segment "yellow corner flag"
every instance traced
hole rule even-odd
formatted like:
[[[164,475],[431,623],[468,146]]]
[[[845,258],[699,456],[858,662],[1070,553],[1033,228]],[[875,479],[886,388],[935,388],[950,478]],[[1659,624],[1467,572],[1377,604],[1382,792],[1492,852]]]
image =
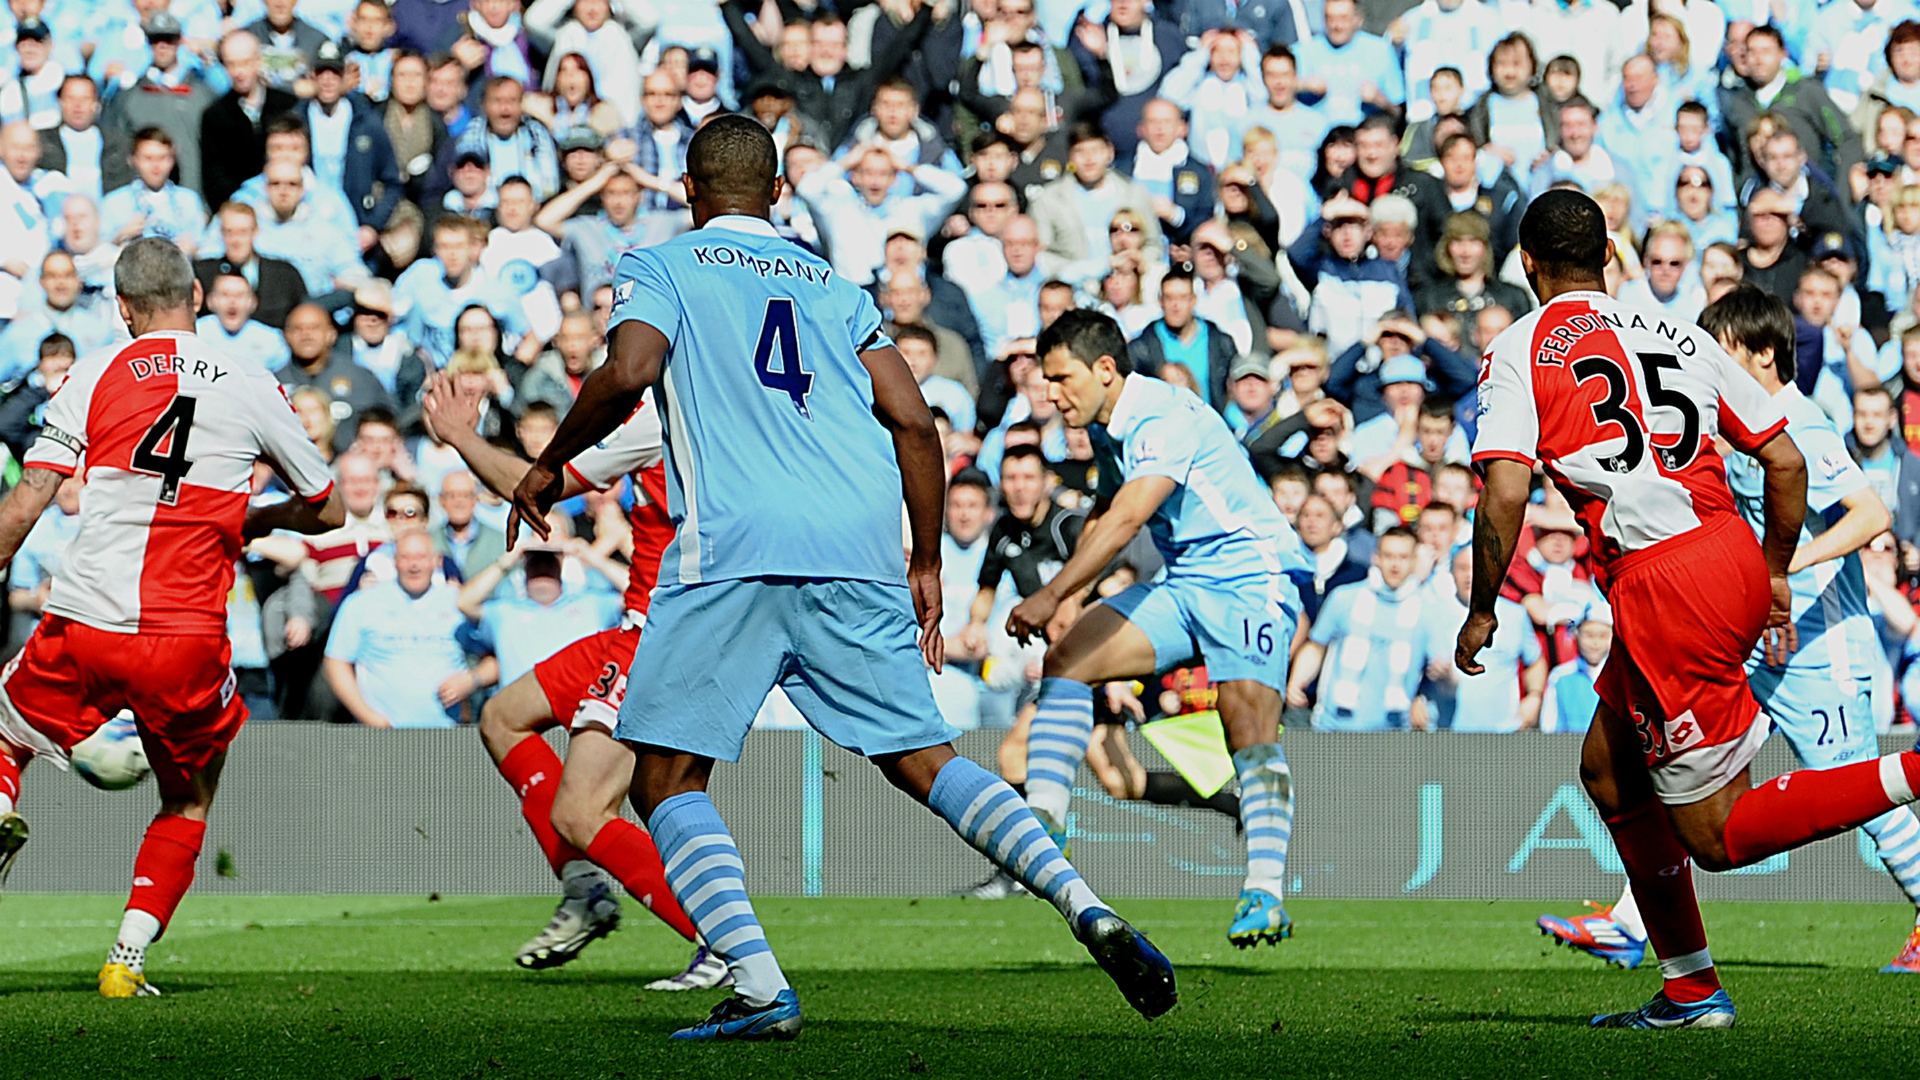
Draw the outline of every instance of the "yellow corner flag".
[[[1207,711],[1157,720],[1141,726],[1139,730],[1148,741],[1203,798],[1212,796],[1235,776],[1236,770],[1224,736],[1224,728],[1217,711]]]

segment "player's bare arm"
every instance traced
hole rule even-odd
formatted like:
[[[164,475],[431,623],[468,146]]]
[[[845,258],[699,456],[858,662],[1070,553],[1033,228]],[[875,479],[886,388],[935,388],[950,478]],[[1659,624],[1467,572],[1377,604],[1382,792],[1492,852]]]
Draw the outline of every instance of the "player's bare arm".
[[[564,496],[563,464],[608,436],[632,415],[646,389],[658,379],[670,343],[658,329],[635,319],[618,324],[611,335],[608,360],[585,379],[579,394],[547,448],[516,485],[512,493],[507,533],[511,545],[521,522],[544,540],[550,535],[544,514]]]
[[[1126,482],[1103,507],[1098,507],[1082,529],[1075,551],[1060,572],[1047,584],[1011,611],[1006,629],[1024,645],[1035,635],[1046,632],[1055,614],[1068,597],[1080,597],[1173,492],[1177,483],[1167,476],[1145,476]]]
[[[1876,537],[1891,528],[1891,516],[1884,502],[1868,489],[1848,494],[1839,501],[1845,512],[1841,519],[1795,551],[1789,570],[1790,574],[1832,559],[1840,558],[1864,548]]]
[[[478,433],[481,394],[459,394],[450,377],[443,373],[436,373],[428,378],[422,401],[423,418],[438,437],[455,450],[480,482],[502,498],[509,498],[529,469],[529,463],[515,454],[489,442]],[[587,486],[570,473],[564,473],[561,500],[588,491]]]
[[[253,540],[277,531],[288,531],[311,535],[329,531],[345,525],[346,511],[343,499],[338,487],[333,487],[322,501],[312,502],[295,496],[271,505],[249,508],[242,529],[243,538]]]
[[[913,548],[907,575],[921,629],[920,648],[926,661],[936,672],[943,667],[945,644],[940,628],[942,605],[940,542],[945,495],[945,455],[932,414],[907,363],[895,347],[887,347],[860,352],[860,359],[872,378],[874,394],[874,415],[891,434],[902,481]]]
[[[1803,455],[1784,432],[1777,433],[1752,453],[1765,469],[1764,494],[1765,535],[1761,544],[1769,573],[1773,601],[1763,636],[1767,663],[1783,666],[1797,648],[1797,632],[1791,617],[1791,594],[1787,579],[1806,512],[1806,467]]]
[[[1496,631],[1495,605],[1517,545],[1531,487],[1531,467],[1516,461],[1495,458],[1487,461],[1484,468],[1485,485],[1478,504],[1473,541],[1474,574],[1467,619],[1457,638],[1455,664],[1464,673],[1478,675],[1486,669],[1474,659]]]
[[[8,567],[28,533],[54,499],[56,491],[65,477],[50,469],[30,468],[24,470],[20,481],[0,504],[0,571]]]

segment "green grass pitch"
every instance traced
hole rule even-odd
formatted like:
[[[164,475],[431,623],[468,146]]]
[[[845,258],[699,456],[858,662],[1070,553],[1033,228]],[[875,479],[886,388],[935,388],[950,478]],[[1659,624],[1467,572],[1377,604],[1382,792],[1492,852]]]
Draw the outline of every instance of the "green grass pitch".
[[[1530,925],[1539,911],[1577,906],[1449,901],[1295,901],[1296,939],[1242,954],[1223,941],[1228,901],[1149,900],[1118,903],[1179,965],[1181,1004],[1159,1022],[1141,1022],[1041,902],[882,899],[764,900],[757,905],[806,1010],[807,1030],[794,1044],[702,1046],[667,1043],[666,1033],[708,1010],[718,995],[644,993],[642,984],[685,963],[682,942],[629,901],[625,927],[567,968],[534,974],[513,968],[510,953],[549,916],[550,902],[524,897],[189,897],[147,967],[163,998],[111,1002],[96,997],[93,978],[118,921],[119,897],[19,895],[0,905],[0,1078],[321,1078],[874,1077],[1227,1078],[1248,1077],[1766,1077],[1770,1080],[1911,1075],[1920,1045],[1920,979],[1875,973],[1907,936],[1909,913],[1898,905],[1718,904],[1706,913],[1724,978],[1741,1012],[1733,1032],[1593,1032],[1584,1027],[1589,1011],[1635,1006],[1658,986],[1652,968],[1626,973],[1549,945]]]

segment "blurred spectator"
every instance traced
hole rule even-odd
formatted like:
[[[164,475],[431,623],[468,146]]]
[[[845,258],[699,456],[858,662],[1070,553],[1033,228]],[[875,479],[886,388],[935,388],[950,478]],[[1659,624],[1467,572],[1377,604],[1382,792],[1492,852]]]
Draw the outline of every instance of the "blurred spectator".
[[[326,648],[325,671],[332,691],[353,719],[369,727],[451,727],[467,719],[463,705],[479,684],[454,636],[464,620],[458,606],[458,587],[433,581],[437,560],[431,539],[422,531],[401,536],[395,546],[396,579],[366,588],[343,602],[335,614]]]
[[[574,310],[563,317],[553,341],[553,347],[539,358],[522,380],[515,399],[524,407],[537,402],[549,403],[559,415],[564,415],[575,399],[586,376],[604,361],[605,349],[594,332],[590,313]]]
[[[958,383],[971,400],[978,387],[977,369],[971,349],[961,335],[931,320],[928,308],[931,298],[928,281],[913,273],[903,273],[890,278],[880,290],[882,309],[888,317],[885,328],[889,334],[897,337],[900,329],[910,327],[924,330],[934,339],[936,350],[936,371],[947,379]]]
[[[232,89],[210,104],[200,119],[203,190],[210,206],[225,204],[247,179],[259,174],[266,161],[266,122],[275,116],[292,112],[300,102],[289,90],[269,83],[264,71],[260,39],[246,30],[235,30],[221,38],[218,54],[230,80]]]
[[[390,287],[384,281],[376,280],[353,290],[348,340],[354,364],[372,374],[397,402],[411,402],[416,398],[425,379],[425,366],[405,334],[393,328],[394,303]]]
[[[71,74],[61,83],[58,100],[61,120],[56,127],[39,131],[42,167],[66,175],[75,193],[87,196],[97,204],[105,191],[116,189],[132,179],[126,142],[122,133],[109,132],[99,126],[101,105],[98,87],[84,74]]]
[[[526,108],[556,131],[573,126],[591,126],[607,135],[634,123],[640,114],[641,63],[627,28],[614,21],[612,5],[606,0],[587,0],[573,4],[572,19],[557,29],[542,84],[553,93],[529,97]]]
[[[1620,296],[1623,301],[1663,311],[1686,323],[1693,323],[1706,305],[1706,293],[1693,266],[1695,252],[1692,238],[1685,226],[1675,223],[1664,223],[1649,231],[1643,261],[1646,274],[1622,286]]]
[[[1499,305],[1510,311],[1526,311],[1532,306],[1525,291],[1490,276],[1497,268],[1493,265],[1492,231],[1487,219],[1477,212],[1470,210],[1449,216],[1435,259],[1439,276],[1419,294],[1419,313],[1447,312],[1462,316],[1474,314],[1490,305]]]
[[[1360,201],[1338,194],[1323,206],[1321,230],[1306,229],[1287,253],[1297,275],[1312,296],[1308,330],[1326,338],[1330,352],[1337,355],[1361,340],[1372,313],[1391,309],[1416,310],[1410,290],[1400,272],[1386,262],[1366,255],[1372,231],[1367,209]]]
[[[622,612],[621,595],[612,591],[566,589],[562,581],[561,552],[522,543],[484,566],[458,593],[458,606],[470,625],[469,651],[494,656],[498,662],[497,684],[508,685],[568,644],[619,624]],[[505,576],[517,567],[523,571],[523,594],[503,584]],[[576,554],[586,551],[588,544],[576,537],[567,543]]]
[[[1011,186],[1002,181],[987,181],[974,184],[967,202],[968,232],[946,244],[943,255],[944,276],[970,293],[975,294],[990,288],[1005,276],[1007,265],[1000,245],[1007,225],[1019,214],[1018,200]]]
[[[808,205],[836,272],[856,284],[867,284],[885,259],[884,244],[890,227],[905,227],[921,238],[936,232],[955,203],[966,193],[966,181],[934,165],[920,165],[901,160],[886,146],[863,145],[809,172],[799,184],[797,194]]]
[[[559,191],[558,148],[552,133],[538,120],[524,114],[525,84],[508,74],[495,74],[486,81],[482,99],[482,122],[469,126],[449,144],[453,154],[478,153],[489,168],[492,190],[497,193],[498,184],[509,176],[522,176],[530,182],[537,198],[544,201]],[[511,55],[511,49],[494,49],[494,56]]]
[[[230,202],[221,206],[217,218],[223,248],[217,254],[195,260],[194,269],[205,295],[210,295],[215,278],[221,274],[234,273],[244,278],[254,290],[257,306],[253,318],[276,330],[284,330],[288,313],[307,298],[306,283],[293,263],[259,254],[254,245],[258,232],[258,216],[253,207],[244,203]]]
[[[926,34],[933,20],[932,6],[921,6],[908,24],[872,53],[869,65],[861,70],[848,67],[848,25],[832,12],[817,10],[808,27],[806,48],[804,67],[789,67],[757,37],[745,21],[745,4],[729,0],[719,5],[739,55],[755,78],[776,84],[789,91],[810,126],[820,129],[828,146],[840,146],[859,118],[867,114],[879,82],[897,73]]]
[[[1140,140],[1131,158],[1117,164],[1117,174],[1129,178],[1148,192],[1162,232],[1171,243],[1184,243],[1198,224],[1211,218],[1215,208],[1214,169],[1194,155],[1188,143],[1189,125],[1179,105],[1164,99],[1154,99],[1143,107],[1138,133]]]
[[[1391,442],[1392,414],[1400,410],[1417,409],[1429,380],[1442,396],[1456,399],[1474,393],[1478,380],[1477,364],[1432,338],[1403,311],[1388,311],[1374,323],[1369,341],[1357,342],[1335,357],[1326,380],[1326,393],[1353,410],[1356,439],[1374,438],[1360,434],[1367,424],[1390,420],[1379,428],[1381,446]],[[1418,384],[1417,392],[1411,385],[1389,392],[1388,383]],[[1367,456],[1355,450],[1355,461],[1365,460]]]
[[[681,114],[680,84],[670,72],[658,70],[646,77],[641,96],[642,117],[627,138],[633,146],[632,163],[640,171],[658,182],[649,185],[639,207],[643,245],[663,243],[693,226],[680,182],[685,170],[687,148],[694,133],[693,125]]]
[[[1577,655],[1553,668],[1548,675],[1540,711],[1540,731],[1550,733],[1585,734],[1599,703],[1596,685],[1610,651],[1613,638],[1611,611],[1603,604],[1594,604],[1584,612],[1576,629]]]
[[[1887,506],[1894,519],[1894,534],[1907,548],[1920,544],[1920,459],[1909,450],[1904,439],[1893,437],[1896,420],[1893,397],[1887,389],[1876,386],[1854,392],[1852,404],[1851,430],[1846,439],[1848,450],[1863,471],[1869,484]]]
[[[1433,600],[1413,579],[1417,561],[1417,541],[1410,529],[1394,528],[1381,535],[1368,580],[1336,588],[1328,595],[1296,657],[1287,692],[1288,705],[1298,708],[1308,705],[1308,689],[1320,681],[1313,726],[1331,730],[1380,730],[1430,727],[1431,720],[1416,699],[1428,665],[1443,656],[1431,628]]]
[[[922,326],[910,324],[894,327],[890,333],[913,373],[929,406],[942,410],[955,430],[972,431],[976,420],[974,398],[961,383],[935,373],[939,362],[937,339],[934,333]]]
[[[134,133],[132,141],[135,178],[130,184],[105,194],[100,206],[101,229],[113,242],[123,244],[143,236],[159,236],[173,240],[191,257],[207,224],[207,211],[199,195],[169,179],[176,167],[175,141],[160,127],[146,127]]]
[[[269,160],[261,177],[265,191],[266,209],[258,213],[255,249],[259,254],[285,260],[299,271],[309,295],[317,296],[341,288],[352,289],[370,276],[356,253],[351,222],[332,219],[307,198],[305,170],[293,161]]]
[[[586,299],[599,286],[613,282],[614,268],[622,251],[641,245],[645,227],[637,215],[642,196],[657,180],[631,164],[608,161],[598,167],[590,178],[549,201],[536,215],[535,224],[562,243],[560,265],[552,275],[558,289]],[[583,208],[596,199],[600,207],[589,215]]]
[[[457,469],[447,473],[439,485],[438,505],[442,521],[431,529],[435,547],[442,556],[452,559],[459,568],[464,579],[471,582],[487,567],[506,553],[505,537],[501,532],[474,519],[478,490],[474,477],[466,471]]]
[[[509,287],[477,263],[486,239],[486,229],[473,219],[455,216],[440,219],[433,228],[433,258],[416,263],[397,279],[393,293],[400,312],[400,327],[436,367],[444,366],[456,347],[455,322],[464,309],[475,303],[484,306],[521,338],[516,354],[525,363],[537,358],[541,342],[529,334],[523,305]]]
[[[36,367],[23,377],[9,381],[4,385],[5,395],[0,401],[0,440],[15,461],[24,460],[27,451],[38,436],[47,402],[64,381],[76,358],[74,342],[65,335],[56,331],[41,339],[37,347]]]
[[[58,333],[69,339],[73,352],[83,356],[109,343],[115,335],[118,321],[109,300],[99,293],[86,291],[73,257],[56,249],[41,259],[38,278],[41,294],[37,301],[28,301],[0,334],[0,384],[13,382],[32,370],[39,360],[39,344],[51,334]]]
[[[354,211],[358,225],[358,250],[365,252],[373,247],[401,197],[403,178],[380,116],[370,102],[348,95],[344,53],[333,42],[324,42],[313,55],[313,96],[302,114],[307,124],[312,168],[323,186],[343,192]]]
[[[1486,670],[1477,675],[1464,674],[1454,666],[1450,649],[1466,619],[1473,575],[1473,555],[1470,545],[1453,552],[1447,567],[1447,587],[1440,600],[1430,604],[1431,630],[1434,636],[1428,671],[1437,729],[1467,732],[1506,733],[1540,728],[1542,721],[1543,695],[1548,679],[1548,664],[1522,606],[1509,599],[1495,601],[1499,626],[1481,661]]]
[[[434,163],[451,137],[445,119],[428,104],[428,64],[426,58],[413,50],[398,50],[392,58],[390,93],[382,104],[382,121],[405,180],[405,196],[417,203],[425,203],[427,194],[427,182]]]
[[[1162,278],[1160,285],[1160,307],[1163,314],[1129,344],[1130,357],[1136,370],[1146,375],[1157,375],[1168,362],[1186,366],[1206,389],[1204,396],[1215,409],[1224,409],[1228,399],[1228,377],[1239,351],[1233,339],[1217,325],[1196,315],[1196,289],[1192,274],[1176,269]]]
[[[211,345],[231,356],[253,360],[270,371],[278,371],[287,365],[290,355],[285,337],[281,333],[252,318],[258,306],[257,296],[245,277],[235,271],[214,276],[212,290],[206,294],[205,300],[209,313],[200,317],[196,324],[196,332]]]
[[[1843,176],[1861,154],[1852,126],[1826,93],[1819,79],[1790,79],[1786,69],[1788,57],[1780,30],[1771,25],[1753,27],[1746,35],[1742,51],[1743,77],[1724,78],[1717,98],[1725,130],[1744,133],[1761,113],[1782,117],[1790,125],[1799,142],[1828,177]]]
[[[326,34],[295,14],[296,0],[264,0],[265,15],[244,28],[261,43],[263,77],[270,85],[289,92],[309,75],[317,49],[328,42]]]
[[[947,487],[945,522],[942,538],[942,574],[943,612],[941,627],[950,659],[944,671],[931,674],[937,704],[948,722],[967,730],[982,724],[980,698],[985,689],[978,659],[970,658],[962,633],[970,623],[972,604],[979,588],[979,571],[989,549],[988,531],[994,517],[992,486],[985,474],[968,467],[952,477]]]
[[[1123,209],[1133,210],[1145,224],[1145,245],[1150,257],[1158,259],[1164,247],[1159,220],[1149,189],[1112,168],[1116,146],[1103,129],[1084,123],[1073,130],[1069,148],[1071,173],[1047,184],[1031,201],[1029,212],[1040,231],[1045,260],[1054,275],[1077,285],[1091,285],[1107,272],[1111,252],[1110,225],[1115,213]]]
[[[309,386],[291,392],[290,400],[306,434],[325,460],[332,464],[336,451],[333,443],[336,428],[332,413],[332,400],[324,390]]]
[[[333,440],[337,450],[344,450],[355,438],[359,414],[376,406],[392,409],[392,399],[374,375],[354,362],[350,349],[340,347],[334,323],[320,307],[309,303],[296,308],[288,317],[285,335],[291,361],[277,373],[281,382],[289,388],[313,387],[325,392],[332,401],[332,419],[338,427]]]
[[[118,76],[123,88],[111,94],[100,126],[130,137],[148,128],[157,128],[169,136],[169,149],[177,152],[180,186],[196,194],[203,190],[200,118],[219,96],[199,71],[184,63],[181,54],[182,23],[172,13],[162,10],[145,18],[141,24],[150,52],[150,64],[128,67]],[[98,66],[105,57],[104,49],[94,54],[93,63]]]

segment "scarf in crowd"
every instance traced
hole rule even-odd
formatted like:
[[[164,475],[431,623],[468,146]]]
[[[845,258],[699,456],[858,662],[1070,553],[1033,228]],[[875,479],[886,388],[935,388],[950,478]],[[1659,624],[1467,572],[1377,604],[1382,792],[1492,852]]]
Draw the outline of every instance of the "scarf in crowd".
[[[536,80],[526,55],[520,47],[519,39],[522,27],[520,14],[516,13],[509,17],[507,24],[499,28],[490,27],[483,18],[473,17],[468,20],[468,31],[478,40],[491,48],[489,70],[491,75],[511,77],[525,84],[533,85]]]
[[[1420,626],[1423,606],[1415,601],[1420,585],[1412,576],[1397,589],[1388,589],[1377,568],[1370,570],[1365,589],[1359,590],[1349,612],[1347,631],[1341,643],[1331,701],[1336,708],[1354,712],[1358,708],[1363,685],[1370,691],[1376,688],[1362,682],[1373,645],[1373,629],[1378,619],[1389,618],[1402,631]],[[1413,662],[1413,647],[1410,637],[1387,646],[1387,685],[1378,688],[1386,714],[1404,714],[1412,708],[1407,685]]]
[[[1153,21],[1149,19],[1142,23],[1137,35],[1126,35],[1110,21],[1106,26],[1107,42],[1107,57],[1119,95],[1123,97],[1147,91],[1153,87],[1161,74],[1161,57],[1155,43]],[[1120,44],[1131,36],[1139,54],[1130,63]]]

